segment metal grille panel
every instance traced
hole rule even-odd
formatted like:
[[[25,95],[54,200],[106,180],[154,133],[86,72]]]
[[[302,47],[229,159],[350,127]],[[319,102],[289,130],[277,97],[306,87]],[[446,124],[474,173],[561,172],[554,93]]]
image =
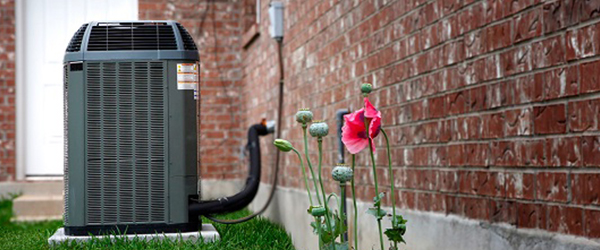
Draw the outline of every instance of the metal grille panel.
[[[86,69],[87,86],[86,111],[87,115],[86,128],[87,193],[86,198],[88,225],[105,224],[152,223],[165,222],[166,187],[165,126],[165,64],[161,62],[101,62],[87,64]]]
[[[85,31],[88,25],[89,24],[83,24],[75,33],[71,40],[66,50],[66,52],[75,52],[80,51],[83,38]]]
[[[91,28],[87,49],[89,51],[104,51],[127,50],[177,50],[177,45],[174,31],[172,26],[162,22],[153,23],[131,22],[127,23],[107,22],[105,23],[99,23]]]
[[[69,65],[64,63],[63,70],[63,116],[64,136],[63,134],[64,142],[64,224],[67,225],[69,224],[69,218],[68,214],[69,208],[68,204],[69,202],[69,180],[68,175],[69,177],[68,170],[69,172],[68,163],[68,73],[69,73],[68,69]]]

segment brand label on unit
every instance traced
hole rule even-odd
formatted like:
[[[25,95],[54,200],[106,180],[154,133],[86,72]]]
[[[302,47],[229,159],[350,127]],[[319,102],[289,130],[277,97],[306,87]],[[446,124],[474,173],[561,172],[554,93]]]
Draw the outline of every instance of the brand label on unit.
[[[177,63],[177,90],[196,90],[198,83],[198,67],[197,63]]]

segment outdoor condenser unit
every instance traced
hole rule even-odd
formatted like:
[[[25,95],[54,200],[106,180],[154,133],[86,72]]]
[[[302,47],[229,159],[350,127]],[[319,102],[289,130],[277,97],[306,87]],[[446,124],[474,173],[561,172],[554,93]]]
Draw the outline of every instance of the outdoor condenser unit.
[[[197,196],[196,113],[195,93],[198,80],[198,52],[192,38],[182,25],[173,21],[116,21],[112,22],[92,22],[82,25],[69,43],[64,60],[65,144],[65,207],[64,222],[66,235],[83,235],[115,232],[128,233],[181,232],[198,230],[198,217],[189,215],[189,201]]]

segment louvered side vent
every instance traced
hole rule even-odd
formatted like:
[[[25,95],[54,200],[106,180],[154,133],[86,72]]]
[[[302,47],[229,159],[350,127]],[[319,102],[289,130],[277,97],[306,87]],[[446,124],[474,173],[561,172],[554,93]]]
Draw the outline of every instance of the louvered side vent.
[[[176,23],[178,30],[182,38],[185,50],[197,50],[197,48],[193,39],[189,33],[187,31],[181,24],[177,23]]]
[[[68,175],[69,177],[68,170],[69,172],[68,163],[68,73],[69,73],[68,69],[69,65],[65,64],[63,68],[64,77],[63,90],[63,107],[64,115],[63,119],[64,129],[64,224],[67,225],[69,224],[69,219],[68,212],[69,208],[68,204],[69,200],[69,180]]]
[[[80,51],[84,34],[88,24],[83,24],[75,33],[70,42],[66,50],[66,52],[75,52]]]
[[[150,50],[177,50],[177,45],[174,31],[172,26],[165,23],[101,23],[92,27],[87,47],[87,51],[105,51]]]
[[[166,128],[165,115],[165,62],[103,62],[101,63],[88,63],[86,67],[87,87],[86,109],[87,113],[86,130],[87,135],[86,152],[87,173],[86,177],[87,189],[86,200],[87,204],[87,220],[89,224],[119,224],[153,222],[166,222],[165,210],[166,198],[166,141],[165,132]]]

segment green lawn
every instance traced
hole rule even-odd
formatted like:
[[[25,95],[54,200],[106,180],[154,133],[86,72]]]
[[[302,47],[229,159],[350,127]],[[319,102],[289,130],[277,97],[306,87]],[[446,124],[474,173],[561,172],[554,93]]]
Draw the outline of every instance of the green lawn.
[[[294,249],[290,236],[285,231],[283,228],[263,218],[254,219],[241,224],[231,225],[214,224],[221,235],[221,240],[215,243],[204,243],[200,242],[196,243],[165,240],[161,241],[155,240],[148,242],[137,240],[119,240],[112,242],[108,239],[101,240],[97,239],[87,243],[68,246],[64,244],[54,248],[48,246],[47,240],[58,228],[62,226],[62,221],[54,221],[34,223],[2,223],[0,219],[0,249],[5,249],[16,250],[21,249],[25,250],[38,249],[202,249],[202,250],[213,249]],[[248,210],[220,216],[218,217],[227,219],[238,218],[249,214]]]

